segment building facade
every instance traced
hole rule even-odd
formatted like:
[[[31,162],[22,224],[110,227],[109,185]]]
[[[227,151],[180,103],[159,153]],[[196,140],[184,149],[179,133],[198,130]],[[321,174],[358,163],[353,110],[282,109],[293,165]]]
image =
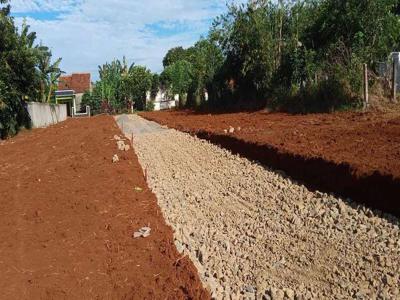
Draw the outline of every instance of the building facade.
[[[74,112],[79,112],[81,108],[82,97],[85,92],[91,92],[92,88],[91,79],[91,73],[73,73],[73,74],[60,77],[58,84],[58,89],[56,92],[56,102],[66,104],[69,112],[69,116],[73,115]]]

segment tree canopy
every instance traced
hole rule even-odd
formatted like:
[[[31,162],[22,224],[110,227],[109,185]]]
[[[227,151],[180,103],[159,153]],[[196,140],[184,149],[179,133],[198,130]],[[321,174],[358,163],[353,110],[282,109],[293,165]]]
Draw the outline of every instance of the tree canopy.
[[[348,105],[356,105],[361,91],[362,82],[361,73],[362,64],[367,63],[372,70],[378,61],[386,61],[390,53],[400,49],[400,2],[396,0],[348,0],[344,1],[332,0],[255,0],[245,4],[228,6],[228,12],[215,19],[210,29],[209,36],[187,49],[176,47],[168,51],[164,59],[165,72],[170,72],[169,67],[178,61],[188,61],[191,65],[192,82],[188,92],[196,101],[188,101],[189,105],[199,106],[206,104],[201,96],[202,89],[206,89],[211,97],[208,105],[226,106],[240,103],[251,106],[260,104],[288,108],[294,110],[307,106],[312,111],[325,111]]]
[[[98,67],[100,79],[96,82],[92,94],[86,94],[83,100],[83,105],[90,105],[94,110],[105,109],[115,112],[123,111],[129,109],[133,106],[139,110],[143,110],[145,107],[146,93],[152,89],[153,75],[150,70],[143,66],[138,66],[133,63],[129,67],[125,58],[121,61],[117,59]]]
[[[60,58],[55,63],[51,63],[51,53],[46,47],[35,44],[36,38],[36,33],[30,31],[28,25],[24,23],[19,31],[13,19],[10,15],[11,8],[7,0],[0,0],[0,138],[5,138],[18,132],[21,127],[30,127],[30,120],[25,107],[25,101],[49,101],[52,91],[51,87],[55,82],[61,72],[59,68]]]

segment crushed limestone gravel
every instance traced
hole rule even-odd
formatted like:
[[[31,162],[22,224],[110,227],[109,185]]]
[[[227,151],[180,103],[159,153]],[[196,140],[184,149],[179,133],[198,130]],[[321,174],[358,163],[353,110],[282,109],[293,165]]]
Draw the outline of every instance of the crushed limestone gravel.
[[[159,204],[167,221],[175,231],[175,243],[178,250],[192,259],[199,271],[203,282],[217,299],[400,299],[400,240],[399,219],[358,205],[324,193],[310,191],[302,185],[286,177],[284,173],[270,170],[256,163],[240,157],[207,142],[174,130],[162,130],[155,132],[134,134],[134,146],[151,188],[156,193]]]

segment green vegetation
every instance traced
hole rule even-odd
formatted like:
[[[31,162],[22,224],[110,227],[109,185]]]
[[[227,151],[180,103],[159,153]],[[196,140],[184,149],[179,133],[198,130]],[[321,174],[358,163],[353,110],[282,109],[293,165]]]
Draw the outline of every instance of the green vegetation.
[[[180,106],[186,105],[192,107],[200,106],[205,100],[205,90],[212,91],[213,89],[215,77],[218,70],[222,67],[224,58],[221,49],[215,43],[208,39],[202,39],[193,46],[187,49],[180,47],[171,49],[166,55],[163,61],[165,67],[161,77],[164,86],[171,95],[179,94],[180,98]]]
[[[119,59],[99,67],[100,80],[95,84],[92,94],[86,93],[82,100],[82,107],[89,105],[94,112],[100,110],[114,113],[127,111],[133,107],[138,110],[144,110],[146,107],[145,98],[146,100],[146,93],[152,89],[153,80],[156,78],[146,67],[133,65],[129,66],[124,58],[121,63]]]
[[[29,26],[25,24],[18,30],[10,14],[10,5],[8,5],[8,0],[0,0],[0,138],[4,139],[17,133],[22,126],[28,128],[31,126],[29,116],[26,110],[25,101],[36,101],[49,102],[53,91],[53,87],[61,72],[59,68],[60,58],[55,63],[51,63],[52,55],[48,48],[41,45],[35,45],[36,35],[34,32],[29,32]]]
[[[256,108],[268,106],[274,109],[297,113],[322,112],[357,107],[360,103],[362,84],[362,64],[366,62],[371,70],[380,61],[386,61],[390,53],[400,49],[400,0],[278,0],[253,0],[245,4],[228,6],[228,12],[215,19],[207,38],[202,38],[190,48],[176,47],[168,51],[163,60],[164,70],[160,75],[151,73],[146,67],[133,65],[128,66],[126,60],[114,60],[99,67],[100,78],[92,92],[84,94],[82,106],[90,105],[93,111],[123,112],[131,109],[150,110],[154,108],[154,100],[160,88],[166,91],[169,96],[179,95],[180,107],[224,109],[230,108]],[[21,127],[30,127],[30,121],[25,108],[25,100],[51,102],[55,84],[62,72],[59,67],[61,59],[53,61],[51,51],[45,46],[35,44],[36,34],[29,31],[29,26],[25,24],[19,29],[15,26],[7,0],[0,0],[0,138],[16,134]],[[146,103],[145,99],[148,92],[153,100]]]
[[[197,107],[206,105],[215,108],[224,108],[228,106],[251,107],[261,107],[267,105],[273,108],[296,112],[322,112],[358,106],[362,87],[362,64],[367,63],[372,70],[378,61],[386,61],[390,53],[400,48],[400,0],[348,0],[344,1],[330,0],[300,0],[294,1],[282,0],[278,1],[258,0],[241,6],[230,5],[227,13],[219,17],[214,21],[207,39],[202,39],[194,46],[186,50],[181,47],[172,48],[164,58],[164,76],[168,89],[181,95],[187,94],[187,106]],[[205,101],[204,90],[208,91],[210,101]]]

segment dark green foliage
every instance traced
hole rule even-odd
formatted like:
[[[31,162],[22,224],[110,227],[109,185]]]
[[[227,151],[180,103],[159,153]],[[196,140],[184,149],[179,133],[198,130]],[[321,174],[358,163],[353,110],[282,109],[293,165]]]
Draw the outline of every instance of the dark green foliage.
[[[1,8],[0,13],[0,138],[4,139],[17,133],[21,127],[30,127],[30,121],[25,107],[24,100],[29,97],[31,100],[36,94],[37,82],[35,66],[36,58],[32,45],[36,35],[28,32],[28,26],[23,26],[21,34],[18,33],[13,21],[9,14],[10,8],[8,5]],[[0,4],[7,4],[8,1],[2,0]]]
[[[118,112],[124,112],[130,110],[131,106],[138,110],[144,110],[145,108],[146,93],[151,90],[153,81],[157,81],[157,77],[150,72],[146,67],[133,65],[128,67],[125,57],[122,61],[118,60],[99,66],[99,70],[100,80],[95,85],[92,94],[86,94],[83,100],[85,105],[90,105],[93,110],[100,110],[105,109],[109,112],[117,113]]]
[[[148,101],[146,102],[145,111],[154,111],[155,105],[153,100]]]
[[[93,115],[99,113],[101,110],[101,98],[99,94],[98,95],[98,90],[95,88],[92,92],[86,91],[82,97],[81,108],[82,112],[86,111],[86,106],[90,106],[91,112]]]
[[[170,49],[165,56],[163,60],[163,65],[165,68],[171,65],[180,60],[184,60],[187,59],[187,55],[188,55],[187,51],[182,47],[177,47]]]
[[[191,63],[185,60],[179,60],[171,65],[167,66],[162,74],[163,78],[164,86],[167,88],[171,95],[170,94],[171,99],[175,94],[178,94],[181,100],[185,98],[188,92],[192,85],[193,77],[193,67]],[[181,101],[180,106],[181,107],[185,104]]]
[[[5,138],[15,135],[19,131],[21,127],[29,128],[31,127],[29,116],[26,110],[26,105],[25,101],[49,101],[52,91],[52,87],[57,79],[57,74],[61,74],[61,70],[58,67],[61,59],[57,60],[55,64],[51,64],[51,54],[47,47],[35,45],[36,35],[34,32],[29,32],[29,26],[24,23],[19,33],[12,17],[10,17],[10,7],[7,0],[0,0],[0,137]],[[45,76],[43,70],[40,66],[41,61],[48,63]]]
[[[152,75],[152,79],[150,95],[152,100],[154,100],[156,97],[159,90],[160,85],[161,83],[160,79],[160,75],[155,73],[155,74]]]
[[[20,101],[17,94],[15,94],[15,91],[10,91],[2,81],[0,81],[0,138],[4,139],[10,136],[16,135],[22,126],[28,129],[31,128],[31,124],[30,119],[23,101]]]
[[[127,78],[128,90],[128,96],[135,104],[136,109],[141,110],[145,110],[146,106],[146,93],[151,90],[152,83],[153,77],[152,73],[146,67],[140,66],[136,66],[131,69]]]
[[[391,52],[400,50],[400,2],[396,0],[281,0],[277,1],[260,0],[237,6],[233,5],[228,7],[228,12],[215,20],[208,39],[203,39],[193,47],[186,50],[180,47],[171,49],[163,62],[174,62],[184,59],[192,64],[192,83],[188,91],[188,104],[196,107],[205,103],[203,89],[207,90],[210,97],[207,105],[216,108],[234,106],[257,107],[261,104],[294,112],[313,112],[358,107],[362,88],[362,64],[366,63],[372,68],[377,61],[385,61]],[[169,63],[164,63],[167,71]],[[187,81],[182,76],[182,82]]]
[[[202,39],[193,46],[187,49],[180,47],[171,49],[167,54],[163,61],[174,61],[165,67],[164,71],[161,75],[161,80],[163,87],[167,89],[171,98],[175,95],[179,95],[180,101],[180,106],[186,105],[192,107],[198,107],[204,104],[205,100],[205,92],[213,90],[214,80],[222,65],[224,60],[223,55],[221,50],[214,42],[209,39]],[[170,59],[173,55],[174,59]]]

